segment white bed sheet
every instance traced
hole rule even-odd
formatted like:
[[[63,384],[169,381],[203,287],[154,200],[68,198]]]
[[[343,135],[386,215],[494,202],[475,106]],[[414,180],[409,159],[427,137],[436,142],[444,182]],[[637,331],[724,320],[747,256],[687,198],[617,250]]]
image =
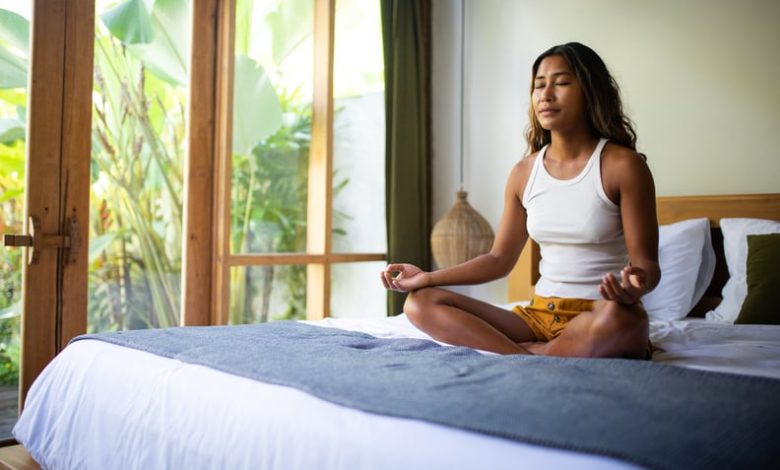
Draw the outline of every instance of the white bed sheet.
[[[650,339],[663,350],[655,352],[653,359],[655,362],[711,371],[780,378],[780,325],[737,325],[700,319],[685,319],[681,321],[657,322],[650,322]]]
[[[45,468],[197,469],[202,468],[302,469],[515,468],[542,468],[623,469],[636,467],[610,458],[535,446],[413,420],[376,415],[335,405],[291,388],[265,384],[206,368],[98,341],[78,341],[67,348],[46,368],[29,392],[24,411],[13,434]],[[651,325],[653,340],[666,350],[656,357],[660,361],[706,369],[776,376],[780,358],[780,328],[747,328],[709,323],[672,322]],[[402,317],[377,320],[326,319],[318,325],[362,331],[384,338],[427,337]],[[721,344],[707,346],[709,338],[716,338]]]

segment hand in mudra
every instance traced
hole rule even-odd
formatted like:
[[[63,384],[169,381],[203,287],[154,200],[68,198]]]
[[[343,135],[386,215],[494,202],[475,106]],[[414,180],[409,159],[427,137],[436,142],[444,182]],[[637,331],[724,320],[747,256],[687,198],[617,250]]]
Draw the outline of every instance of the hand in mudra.
[[[403,264],[389,264],[380,274],[381,279],[385,288],[399,292],[410,292],[428,286],[430,279],[430,273],[424,271],[418,267],[411,264],[401,263]]]
[[[619,281],[613,273],[608,273],[602,278],[602,282],[599,288],[600,293],[604,299],[615,301],[622,304],[636,304],[647,291],[647,277],[646,272],[642,269],[631,265],[624,267],[620,274],[621,279]]]

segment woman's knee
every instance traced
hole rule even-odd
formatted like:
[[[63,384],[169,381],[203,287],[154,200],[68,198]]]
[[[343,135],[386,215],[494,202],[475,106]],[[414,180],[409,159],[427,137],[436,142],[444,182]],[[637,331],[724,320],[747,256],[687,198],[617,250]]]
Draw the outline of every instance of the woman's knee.
[[[649,323],[647,315],[642,306],[638,304],[628,306],[612,301],[607,301],[602,309],[596,313],[592,326],[595,334],[599,336],[618,336],[624,338],[631,343],[633,340],[640,341],[646,341]]]
[[[431,307],[435,306],[438,296],[438,289],[432,288],[424,288],[409,293],[405,301],[404,308],[404,312],[412,323],[419,328],[430,315]]]

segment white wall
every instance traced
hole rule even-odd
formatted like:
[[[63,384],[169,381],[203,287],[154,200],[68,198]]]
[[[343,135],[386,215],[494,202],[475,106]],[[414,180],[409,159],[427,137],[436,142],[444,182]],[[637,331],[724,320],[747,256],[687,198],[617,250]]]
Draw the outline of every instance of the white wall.
[[[466,121],[466,153],[465,186],[471,203],[496,228],[500,216],[503,187],[510,168],[526,151],[523,132],[526,127],[531,64],[537,55],[553,45],[575,40],[590,46],[600,54],[621,86],[627,112],[637,125],[639,151],[646,153],[655,178],[658,195],[681,195],[780,192],[780,152],[776,138],[780,133],[780,1],[770,0],[587,0],[466,0]],[[433,0],[433,216],[436,221],[452,205],[458,184],[460,0]],[[464,290],[470,294],[500,303],[505,298],[506,282],[502,281]]]

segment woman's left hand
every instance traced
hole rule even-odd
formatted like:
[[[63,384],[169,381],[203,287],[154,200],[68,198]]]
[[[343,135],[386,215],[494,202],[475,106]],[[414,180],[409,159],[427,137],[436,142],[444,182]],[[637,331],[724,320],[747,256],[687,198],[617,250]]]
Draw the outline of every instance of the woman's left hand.
[[[602,283],[599,287],[600,293],[604,299],[615,301],[619,303],[629,305],[637,303],[647,291],[647,273],[641,268],[628,265],[621,272],[621,279],[619,280],[611,273],[607,273],[602,279]]]

